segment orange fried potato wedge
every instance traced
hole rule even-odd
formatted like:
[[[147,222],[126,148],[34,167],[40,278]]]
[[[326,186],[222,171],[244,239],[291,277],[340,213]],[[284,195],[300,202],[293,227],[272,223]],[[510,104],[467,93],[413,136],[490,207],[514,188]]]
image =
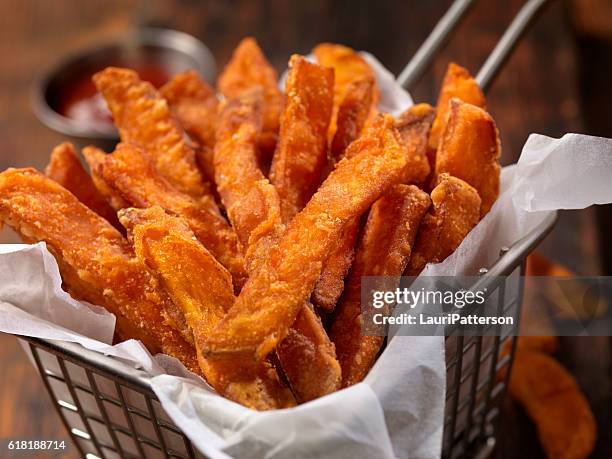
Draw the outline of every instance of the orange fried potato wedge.
[[[325,262],[320,276],[311,296],[311,302],[322,311],[329,313],[333,311],[344,290],[345,284],[345,278],[349,271],[354,258],[355,247],[360,227],[360,218],[356,218],[348,223],[341,238]]]
[[[421,187],[425,184],[433,168],[434,164],[430,163],[428,156],[428,140],[429,134],[435,115],[435,110],[428,104],[417,104],[408,109],[399,116],[396,122],[396,127],[400,133],[406,149],[408,161],[402,183],[409,184],[414,184]]]
[[[190,70],[176,75],[159,90],[161,94],[167,101],[171,109],[180,123],[191,138],[201,147],[213,148],[215,143],[215,136],[218,100],[214,91],[195,71]]]
[[[435,151],[438,147],[443,132],[445,128],[449,107],[449,103],[452,98],[457,98],[465,102],[484,109],[486,108],[486,102],[484,94],[478,84],[466,69],[456,64],[451,62],[447,69],[438,98],[436,117],[432,127],[429,139],[429,145],[431,149]]]
[[[82,151],[84,157],[89,167],[92,180],[97,190],[105,199],[108,204],[116,211],[129,206],[129,204],[116,192],[109,187],[99,174],[98,171],[105,158],[107,153],[94,146],[86,146]]]
[[[64,142],[54,148],[51,154],[49,162],[45,170],[45,175],[58,183],[72,193],[84,204],[99,215],[103,217],[116,228],[121,229],[116,213],[96,187],[93,182],[90,176],[83,167],[72,144],[68,142]]]
[[[285,228],[281,221],[279,199],[275,188],[271,185],[258,168],[256,156],[259,115],[257,93],[227,101],[221,112],[215,152],[215,163],[218,189],[230,219],[246,252],[246,265],[248,273],[255,273],[269,255],[271,249],[281,236]],[[339,388],[340,368],[335,356],[334,348],[321,323],[308,305],[304,305],[286,338],[282,341],[277,350],[278,357],[284,372],[298,400],[305,401],[330,393]]]
[[[356,258],[348,280],[345,295],[337,307],[330,333],[335,346],[342,370],[342,386],[347,387],[363,380],[373,364],[384,341],[384,336],[363,336],[362,331],[361,284],[363,276],[390,276],[397,279],[394,286],[399,286],[399,280],[408,262],[421,220],[430,206],[429,195],[413,185],[397,185],[375,202],[371,207],[356,254]]]
[[[497,128],[491,116],[485,111],[473,105],[463,102],[458,99],[452,99],[449,103],[449,111],[447,121],[437,153],[435,170],[436,176],[442,173],[446,173],[465,181],[476,189],[482,201],[480,213],[481,218],[489,211],[499,195],[500,181],[500,170],[499,159],[501,152],[500,142]]]
[[[171,113],[168,103],[150,83],[141,80],[136,72],[128,69],[109,67],[93,76],[94,83],[105,99],[110,110],[123,142],[128,142],[140,145],[153,160],[160,174],[179,190],[194,197],[200,197],[207,191],[196,163],[194,151],[187,143],[181,126]]]
[[[20,233],[27,242],[44,241],[57,260],[65,284],[78,298],[103,306],[116,316],[118,333],[122,339],[138,339],[153,353],[162,352],[178,358],[192,371],[199,372],[195,351],[176,330],[169,326],[165,318],[165,310],[174,306],[166,293],[148,273],[134,255],[126,239],[104,219],[83,204],[72,194],[52,180],[32,169],[9,169],[0,174],[0,218]]]
[[[248,37],[242,40],[235,50],[230,60],[219,77],[217,85],[220,92],[228,99],[240,97],[244,92],[260,87],[263,91],[263,104],[262,108],[263,124],[258,143],[262,153],[269,161],[276,145],[283,102],[283,96],[278,87],[278,80],[277,73],[266,58],[254,38]]]
[[[334,79],[333,70],[309,62],[301,56],[293,55],[290,60],[285,90],[286,94],[286,105],[282,116],[278,144],[274,155],[270,172],[270,179],[277,190],[281,201],[281,214],[284,222],[288,222],[303,208],[319,186],[322,174],[327,162],[327,133],[332,112]]]
[[[319,318],[310,305],[302,307],[287,335],[277,349],[277,355],[288,381],[300,403],[315,399],[324,395],[332,393],[340,388],[341,378],[341,370],[340,365],[336,357],[334,345],[329,338]]]
[[[200,241],[232,274],[236,287],[240,288],[245,280],[244,259],[239,249],[236,234],[220,213],[216,204],[210,197],[203,197],[197,200],[175,189],[158,174],[150,159],[139,147],[128,144],[119,144],[114,153],[106,156],[98,172],[108,186],[132,207],[143,208],[159,205],[167,211],[185,218]]]
[[[397,181],[406,161],[399,134],[394,127],[394,119],[387,115],[381,115],[348,150],[354,149],[351,159],[342,160],[300,213],[294,217],[276,246],[270,249],[269,256],[256,272],[252,274],[230,311],[206,339],[207,355],[234,353],[244,353],[262,359],[286,336],[298,313],[310,295],[320,275],[323,263],[348,222],[360,215],[382,194]]]
[[[252,92],[235,99],[228,100],[221,109],[214,155],[215,179],[221,199],[245,253],[247,269],[253,271],[261,258],[267,256],[267,250],[284,228],[281,221],[279,198],[275,188],[261,172],[257,159],[257,140],[261,127],[261,114],[260,109],[261,93]]]
[[[369,118],[376,88],[376,84],[373,76],[368,75],[352,81],[348,84],[344,95],[337,109],[336,122],[336,129],[330,147],[330,162],[334,165],[342,158],[346,149],[360,134],[366,123]]]
[[[422,220],[414,247],[405,274],[407,276],[417,276],[423,269],[427,263],[439,263],[448,257],[460,244],[472,228],[478,223],[481,201],[476,190],[464,181],[446,174],[441,174],[438,179],[438,183],[431,193],[432,208]]]
[[[180,307],[194,336],[200,366],[207,382],[221,394],[247,407],[260,410],[290,407],[295,405],[295,400],[289,389],[281,382],[275,369],[267,360],[256,362],[252,359],[239,358],[207,360],[200,351],[202,340],[222,318],[234,301],[231,275],[195,238],[186,221],[166,214],[159,206],[146,209],[127,209],[120,211],[121,219],[133,241],[136,255],[165,288],[174,302]]]
[[[508,389],[511,396],[519,402],[536,425],[540,441],[547,457],[559,459],[586,459],[593,451],[597,435],[597,427],[588,402],[573,377],[558,363],[551,357],[543,353],[519,350],[515,357]]]

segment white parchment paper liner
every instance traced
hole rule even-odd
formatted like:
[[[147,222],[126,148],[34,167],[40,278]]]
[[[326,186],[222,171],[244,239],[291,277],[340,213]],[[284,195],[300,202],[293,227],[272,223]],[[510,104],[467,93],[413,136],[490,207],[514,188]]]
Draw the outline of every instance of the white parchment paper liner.
[[[435,458],[440,457],[445,394],[444,342],[442,337],[394,336],[364,382],[293,409],[261,413],[252,411],[218,396],[195,377],[179,377],[186,372],[177,361],[166,356],[152,357],[140,343],[132,340],[111,346],[115,318],[102,308],[74,300],[60,289],[61,281],[57,265],[43,243],[33,245],[0,245],[0,331],[27,336],[76,342],[92,350],[120,358],[146,370],[152,375],[151,384],[167,413],[203,453],[214,458],[237,457],[291,458],[312,457],[349,458],[353,459],[374,457]],[[467,237],[457,251],[443,263],[427,267],[425,273],[435,275],[468,274],[495,261],[501,247],[513,243],[541,222],[544,212],[556,209],[580,209],[592,204],[612,202],[612,140],[569,134],[558,140],[532,134],[525,146],[517,166],[503,168],[502,193],[492,210]],[[392,75],[370,55],[364,54],[376,70],[381,90],[381,109],[397,114],[411,104],[410,96],[394,83]]]

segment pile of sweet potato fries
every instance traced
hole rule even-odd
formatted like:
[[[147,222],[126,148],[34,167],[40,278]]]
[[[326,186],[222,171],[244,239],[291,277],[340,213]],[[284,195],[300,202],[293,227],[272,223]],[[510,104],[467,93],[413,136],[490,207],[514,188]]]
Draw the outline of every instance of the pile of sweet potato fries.
[[[129,69],[108,68],[94,76],[94,82],[108,104],[122,141],[110,155],[92,146],[82,152],[92,174],[87,174],[71,144],[56,146],[44,175],[33,169],[9,169],[0,174],[0,219],[14,228],[28,242],[45,241],[58,263],[66,290],[75,298],[103,306],[117,316],[116,339],[139,339],[153,353],[163,352],[180,360],[188,369],[204,377],[219,394],[248,407],[261,410],[290,407],[362,381],[382,350],[383,338],[361,335],[361,276],[417,275],[427,263],[441,262],[453,252],[468,233],[490,209],[499,194],[500,144],[494,121],[486,111],[484,94],[466,70],[454,64],[449,66],[436,107],[418,103],[396,118],[378,111],[379,91],[373,70],[359,53],[338,44],[319,44],[313,51],[317,64],[299,55],[291,56],[284,92],[279,89],[277,74],[252,38],[242,40],[212,90],[194,71],[180,74],[158,90]]]

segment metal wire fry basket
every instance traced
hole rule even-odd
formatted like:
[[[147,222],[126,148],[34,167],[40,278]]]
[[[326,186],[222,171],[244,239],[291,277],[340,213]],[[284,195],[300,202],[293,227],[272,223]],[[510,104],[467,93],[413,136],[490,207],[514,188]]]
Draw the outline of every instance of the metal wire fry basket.
[[[141,458],[189,458],[204,457],[166,414],[151,388],[149,375],[133,368],[120,360],[88,350],[78,344],[20,337],[25,348],[30,354],[57,411],[81,456],[88,459]],[[500,419],[500,404],[504,397],[514,355],[516,337],[514,331],[502,336],[450,336],[446,338],[447,391],[443,443],[443,457],[450,459],[461,457],[486,457],[492,452]],[[515,317],[515,328],[518,324],[523,293],[523,277],[526,258],[552,228],[556,220],[556,212],[550,212],[538,227],[510,247],[502,249],[499,259],[490,267],[481,269],[481,287],[486,287],[490,295],[496,295],[498,311]]]

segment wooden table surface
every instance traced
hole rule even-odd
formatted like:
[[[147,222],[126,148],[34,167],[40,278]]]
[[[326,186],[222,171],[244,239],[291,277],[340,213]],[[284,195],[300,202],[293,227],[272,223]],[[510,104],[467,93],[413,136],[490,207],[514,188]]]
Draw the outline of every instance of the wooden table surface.
[[[124,1],[64,0],[3,0],[0,4],[0,171],[10,166],[44,168],[51,148],[63,138],[39,124],[29,104],[37,79],[63,55],[108,38],[121,36],[140,23],[176,28],[200,37],[211,49],[220,66],[226,62],[235,44],[245,35],[255,35],[277,69],[283,69],[291,52],[306,53],[319,41],[334,41],[374,53],[393,73],[398,73],[451,2],[447,0],[423,1],[379,0],[375,2],[347,0],[312,0],[300,2],[238,0],[200,2],[185,0]],[[612,14],[607,0],[577,0],[571,3],[554,2],[520,45],[488,93],[488,107],[500,129],[503,148],[503,165],[515,162],[526,139],[531,131],[558,137],[567,131],[612,136],[609,96]],[[42,384],[12,337],[0,335],[0,359],[3,376],[0,380],[0,438],[68,438],[42,388]],[[413,92],[414,100],[434,103],[441,77],[451,58],[475,73],[523,1],[487,0],[478,3]],[[544,243],[541,250],[583,275],[611,274],[610,239],[610,207],[563,213],[554,232]],[[565,338],[559,358],[575,374],[593,406],[601,430],[595,458],[612,458],[612,376],[609,338]],[[505,412],[506,422],[499,438],[498,458],[542,457],[534,430],[520,409],[508,402]],[[9,229],[0,230],[0,242],[19,241]],[[64,457],[76,457],[74,448]]]

